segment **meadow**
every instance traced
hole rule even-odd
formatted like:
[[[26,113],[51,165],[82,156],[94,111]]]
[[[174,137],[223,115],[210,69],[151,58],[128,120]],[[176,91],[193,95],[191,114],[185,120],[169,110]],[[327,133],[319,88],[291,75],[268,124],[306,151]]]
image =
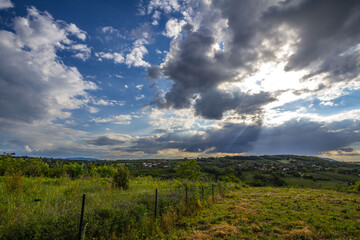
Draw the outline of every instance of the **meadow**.
[[[223,198],[202,211],[197,216],[187,217],[179,221],[178,228],[167,238],[172,239],[360,239],[360,195],[357,193],[346,193],[333,190],[297,188],[290,188],[284,187],[280,188],[266,187],[250,187],[239,190],[227,192]]]
[[[2,155],[0,159],[0,239],[144,239],[359,239],[360,231],[360,196],[359,165],[324,161],[318,158],[294,156],[271,156],[242,158],[186,160],[112,161],[104,161],[86,162],[31,158],[15,158],[10,155]],[[84,205],[83,220],[81,220]]]
[[[0,184],[0,239],[78,239],[79,233],[79,225],[83,194],[86,194],[85,200],[84,221],[81,235],[83,239],[147,239],[161,238],[172,229],[183,216],[190,216],[206,206],[213,202],[212,187],[210,183],[204,184],[196,182],[173,180],[161,180],[150,177],[138,177],[130,180],[129,189],[125,190],[114,187],[110,178],[96,178],[72,179],[65,177],[52,179],[39,177],[27,178],[22,177],[23,183],[16,182],[19,188],[10,190],[5,184],[4,177]],[[214,197],[218,198],[220,185],[216,184],[214,190]],[[155,217],[155,202],[156,188],[158,192]]]

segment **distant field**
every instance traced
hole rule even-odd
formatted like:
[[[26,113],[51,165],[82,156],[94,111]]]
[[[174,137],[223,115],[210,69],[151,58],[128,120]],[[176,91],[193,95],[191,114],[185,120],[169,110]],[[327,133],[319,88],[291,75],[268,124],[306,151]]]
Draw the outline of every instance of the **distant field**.
[[[195,217],[183,219],[178,225],[178,229],[171,234],[168,239],[360,239],[360,195],[340,192],[329,190],[324,190],[288,188],[276,188],[266,187],[264,188],[246,188],[236,191],[230,192],[219,201],[203,211]]]

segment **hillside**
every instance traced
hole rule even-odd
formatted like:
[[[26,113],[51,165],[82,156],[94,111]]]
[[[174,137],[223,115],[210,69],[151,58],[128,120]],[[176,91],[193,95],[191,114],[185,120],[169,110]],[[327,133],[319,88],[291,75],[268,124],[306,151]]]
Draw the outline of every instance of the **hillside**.
[[[245,188],[227,193],[224,197],[208,208],[200,212],[196,217],[186,218],[182,220],[178,223],[177,228],[169,237],[169,239],[359,239],[360,233],[360,194],[342,193],[330,190],[299,189],[293,188],[268,188]]]

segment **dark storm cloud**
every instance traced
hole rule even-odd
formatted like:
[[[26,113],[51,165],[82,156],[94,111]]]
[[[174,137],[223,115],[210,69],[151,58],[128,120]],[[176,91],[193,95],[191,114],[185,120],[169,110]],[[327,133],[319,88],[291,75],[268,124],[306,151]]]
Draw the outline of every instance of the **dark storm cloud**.
[[[355,149],[351,148],[340,148],[337,150],[344,152],[349,153],[353,151]]]
[[[156,66],[151,66],[153,67],[149,67],[147,70],[147,77],[154,78],[152,79],[157,79],[161,77],[161,71],[160,67]]]
[[[195,107],[196,115],[200,115],[206,118],[211,119],[220,119],[223,117],[223,113],[229,110],[234,110],[240,114],[253,114],[260,110],[262,105],[274,100],[268,93],[262,92],[257,94],[251,95],[246,94],[238,91],[230,92],[221,91],[212,89],[214,90],[205,92],[201,97],[201,98],[196,100]]]
[[[314,122],[309,120],[304,119],[299,121],[290,121],[283,125],[271,128],[267,127],[268,128],[263,127],[262,132],[254,148],[254,152],[261,154],[277,154],[281,153],[283,154],[287,153],[296,154],[317,154],[322,152],[333,151],[340,149],[350,149],[346,147],[360,141],[360,136],[357,132],[360,127],[360,123],[347,120],[330,124]]]
[[[88,140],[85,141],[88,143],[88,144],[100,146],[107,146],[120,145],[126,142],[123,142],[125,141],[114,139],[112,139],[106,136],[100,136],[94,139]]]
[[[198,10],[202,20],[199,28],[195,29],[191,24],[185,24],[182,31],[184,38],[173,40],[172,45],[177,47],[172,47],[170,53],[171,57],[159,68],[148,68],[148,76],[155,78],[159,76],[160,69],[164,77],[174,82],[172,88],[164,94],[158,94],[152,102],[160,108],[173,108],[178,109],[191,107],[191,103],[196,99],[195,108],[196,114],[208,119],[221,119],[225,111],[234,110],[239,113],[254,113],[259,111],[263,105],[272,100],[269,93],[262,93],[251,95],[235,89],[230,93],[218,88],[221,83],[240,80],[236,77],[252,74],[257,67],[254,63],[258,58],[270,55],[259,47],[261,39],[257,37],[258,22],[262,12],[269,6],[268,1],[226,1],[220,2],[216,1],[210,11],[201,5]],[[220,40],[225,42],[225,48],[220,51],[213,52],[213,44],[220,44]],[[229,27],[225,29],[218,26],[220,21],[227,21]],[[224,31],[223,35],[224,39],[219,39],[219,33]]]
[[[158,151],[168,149],[178,149],[185,152],[202,152],[207,151],[214,152],[227,152],[236,153],[247,152],[251,150],[253,145],[257,140],[260,133],[260,125],[255,125],[247,126],[243,124],[225,124],[223,127],[210,129],[204,134],[187,135],[181,132],[169,133],[163,135],[159,137],[146,137],[137,139],[132,142],[132,146],[115,148],[112,150],[121,150],[129,152],[144,152],[150,154],[156,154]]]
[[[261,126],[261,121],[256,125],[250,125],[230,123],[225,124],[219,128],[210,128],[203,134],[190,135],[180,131],[169,133],[165,133],[158,137],[144,137],[133,140],[130,144],[130,146],[113,148],[113,150],[120,150],[128,152],[143,152],[149,154],[157,154],[159,151],[169,149],[177,149],[184,152],[231,153],[244,153],[271,154],[294,154],[307,155],[318,154],[330,151],[341,151],[349,155],[354,150],[347,146],[360,141],[360,135],[356,133],[360,127],[360,123],[346,120],[329,124],[311,121],[312,120],[304,119],[299,121],[294,120],[282,125],[274,127],[267,127]]]
[[[195,106],[197,114],[205,118],[219,119],[224,111],[240,109],[245,104],[235,97],[226,101],[226,107],[219,105],[220,109],[208,108],[209,104],[205,103],[205,99],[209,99],[209,94],[226,95],[219,90],[219,85],[225,82],[238,81],[256,72],[261,63],[272,61],[286,61],[286,71],[309,69],[310,73],[306,78],[323,73],[329,73],[329,81],[347,81],[357,76],[360,72],[359,62],[360,56],[359,51],[349,49],[360,42],[360,1],[354,0],[347,0],[343,1],[333,0],[326,1],[322,0],[290,1],[279,2],[273,1],[249,1],[230,0],[226,1],[213,1],[210,10],[200,5],[197,10],[200,21],[199,27],[195,29],[190,23],[183,27],[182,36],[174,39],[167,59],[160,67],[152,67],[148,69],[148,77],[157,78],[162,74],[166,78],[173,81],[173,87],[164,94],[158,94],[152,103],[161,108],[173,108],[178,109],[191,107],[194,100],[198,98],[203,99]],[[296,52],[287,59],[277,59],[276,54],[281,47],[291,42]],[[212,54],[213,46],[219,42],[219,34],[223,39],[225,48]],[[268,102],[263,100],[262,104],[253,105],[255,112]],[[224,20],[228,23],[226,28],[219,27],[219,23]],[[314,62],[320,67],[315,68]],[[296,33],[297,40],[292,33]],[[239,89],[239,95],[243,94]]]
[[[287,1],[279,6],[271,8],[264,17],[265,26],[272,28],[277,28],[280,24],[285,24],[291,29],[296,30],[299,34],[299,40],[296,44],[296,51],[290,58],[287,63],[286,70],[300,70],[311,66],[316,61],[320,61],[322,65],[317,73],[332,71],[336,74],[342,71],[349,72],[355,71],[359,57],[338,56],[343,52],[354,46],[360,42],[360,14],[360,2],[356,0],[346,0],[342,1],[334,0],[309,0],[305,1],[298,1],[296,5],[293,1]],[[332,64],[335,60],[336,64]]]

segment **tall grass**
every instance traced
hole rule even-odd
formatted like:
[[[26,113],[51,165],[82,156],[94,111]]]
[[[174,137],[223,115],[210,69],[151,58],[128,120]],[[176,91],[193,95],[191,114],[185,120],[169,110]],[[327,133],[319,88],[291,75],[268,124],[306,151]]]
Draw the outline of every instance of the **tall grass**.
[[[114,186],[109,178],[93,178],[72,180],[66,177],[54,179],[50,178],[25,178],[17,176],[12,179],[11,188],[8,187],[10,179],[4,179],[0,183],[0,239],[77,239],[82,198],[82,194],[86,193],[86,198],[84,222],[84,239],[128,239],[159,238],[171,229],[181,217],[193,214],[209,203],[208,196],[212,194],[210,185],[205,185],[203,198],[200,183],[171,180],[164,181],[147,177],[139,177],[130,181],[129,189],[125,191]],[[154,195],[156,187],[158,191],[158,218],[154,220],[155,206]],[[185,185],[188,189],[188,198],[185,197]]]

